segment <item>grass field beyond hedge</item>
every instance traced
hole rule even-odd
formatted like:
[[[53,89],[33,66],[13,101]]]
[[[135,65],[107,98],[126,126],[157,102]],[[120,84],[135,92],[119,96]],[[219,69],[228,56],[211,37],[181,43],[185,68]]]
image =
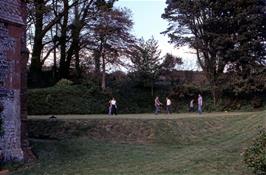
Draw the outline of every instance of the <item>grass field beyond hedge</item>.
[[[155,132],[153,137],[157,138],[156,142],[151,144],[147,143],[140,144],[134,143],[127,143],[88,139],[86,136],[78,137],[72,137],[58,141],[46,140],[32,140],[33,148],[39,159],[36,163],[27,168],[19,168],[12,174],[17,175],[74,175],[236,175],[251,174],[246,168],[242,161],[242,154],[247,146],[256,135],[259,127],[265,126],[265,116],[265,112],[230,114],[232,113],[220,114],[208,114],[208,116],[199,118],[195,116],[185,117],[175,117],[161,120],[164,116],[162,114],[158,120],[150,120],[150,115],[146,116],[147,119],[135,120],[137,117],[133,115],[122,122],[127,122],[134,120],[139,122],[144,128],[146,124],[153,127]],[[178,137],[185,142],[165,142],[165,140],[173,139],[173,136]],[[111,121],[118,122],[119,118],[108,119],[109,123]]]

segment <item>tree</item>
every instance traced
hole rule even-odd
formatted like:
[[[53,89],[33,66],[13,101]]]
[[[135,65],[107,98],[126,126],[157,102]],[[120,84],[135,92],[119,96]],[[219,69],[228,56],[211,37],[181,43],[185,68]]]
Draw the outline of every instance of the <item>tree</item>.
[[[197,59],[206,76],[210,83],[214,104],[217,104],[221,91],[220,85],[222,81],[221,77],[222,77],[226,67],[231,66],[235,68],[240,64],[243,69],[247,63],[252,62],[261,62],[262,57],[256,55],[260,54],[263,55],[263,41],[266,41],[262,31],[265,31],[265,14],[263,10],[265,7],[265,1],[261,0],[247,0],[231,1],[223,0],[217,1],[205,0],[185,1],[169,0],[167,3],[167,7],[162,17],[169,21],[169,26],[165,32],[177,46],[188,44],[197,51]],[[241,55],[244,57],[237,57]]]
[[[60,46],[60,66],[59,71],[60,79],[63,78],[69,78],[70,70],[70,66],[72,61],[73,55],[75,58],[75,66],[76,72],[79,78],[81,76],[80,61],[80,50],[82,49],[83,45],[81,34],[85,31],[85,26],[88,20],[92,20],[90,16],[91,15],[95,13],[96,13],[94,9],[96,5],[95,5],[98,1],[91,0],[78,3],[79,1],[76,0],[76,4],[74,6],[73,14],[65,14],[62,21],[61,22],[61,36],[57,38]]]
[[[162,64],[161,63],[161,68],[162,70],[173,71],[171,70],[176,69],[176,65],[182,65],[183,63],[182,58],[178,57],[175,56],[169,53],[168,53],[164,56],[164,60]]]
[[[169,70],[175,68],[176,64],[182,64],[182,60],[170,54],[166,54],[164,58],[160,56],[161,52],[158,48],[158,41],[156,41],[153,37],[145,42],[143,38],[139,40],[138,41],[138,42],[129,49],[128,55],[132,63],[132,67],[133,71],[135,71],[142,81],[143,81],[144,85],[147,84],[151,87],[151,95],[153,96],[154,87],[154,83],[157,78],[162,70]]]
[[[95,16],[95,20],[88,24],[88,34],[84,35],[87,39],[88,46],[90,50],[93,50],[95,63],[95,74],[101,74],[101,87],[104,91],[106,87],[106,65],[109,63],[113,65],[119,62],[121,57],[132,43],[134,43],[134,37],[130,33],[133,26],[133,23],[131,19],[131,12],[127,9],[123,9],[113,8],[112,4],[104,4],[99,7],[99,13]]]
[[[234,35],[235,47],[229,51],[229,56],[231,56],[230,63],[228,66],[228,75],[230,75],[229,79],[233,77],[233,81],[231,81],[229,87],[233,87],[233,91],[237,95],[245,95],[252,94],[253,97],[259,97],[265,91],[266,77],[265,79],[266,71],[266,12],[265,14],[266,6],[266,1],[254,0],[248,0],[244,1],[240,1],[235,4],[239,7],[235,9],[233,21],[234,25]]]
[[[53,5],[58,4],[53,1],[49,0],[33,0],[35,1],[29,3],[28,5],[30,13],[29,18],[32,20],[30,20],[34,26],[33,46],[31,58],[30,71],[34,78],[32,79],[37,82],[40,78],[40,77],[42,70],[42,64],[43,66],[45,60],[48,56],[43,58],[45,59],[43,61],[41,58],[42,53],[45,45],[51,42],[51,41],[44,42],[44,39],[48,31],[57,23],[58,23],[65,14],[68,14],[69,9],[75,4],[73,2],[73,4],[69,6],[67,0],[63,1],[64,5],[60,12],[58,12],[58,10],[56,15],[52,13],[52,9]],[[50,51],[47,52],[50,53]]]

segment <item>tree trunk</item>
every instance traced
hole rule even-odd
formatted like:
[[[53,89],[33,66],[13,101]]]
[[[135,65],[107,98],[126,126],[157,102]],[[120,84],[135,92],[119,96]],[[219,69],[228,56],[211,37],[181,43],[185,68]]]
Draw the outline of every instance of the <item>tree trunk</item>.
[[[61,79],[67,77],[65,76],[66,72],[66,51],[67,35],[68,18],[68,16],[69,18],[68,13],[66,13],[63,18],[63,22],[61,31],[61,35],[59,40],[60,44],[60,60],[59,77]]]
[[[66,63],[65,61],[65,65],[64,69],[65,67],[63,78],[64,78],[68,79],[70,75],[70,69],[71,61],[73,56],[74,50],[74,43],[72,42],[70,47],[67,52]]]
[[[222,89],[218,86],[217,85],[217,80],[212,80],[210,83],[211,92],[213,100],[214,107],[215,105],[216,107],[218,103],[219,103],[222,92]]]
[[[78,0],[74,0],[76,1],[76,4],[74,10],[74,16],[75,14],[73,25],[74,23],[73,34],[73,38],[74,48],[75,62],[75,66],[77,77],[80,78],[81,76],[80,60],[79,56],[80,46],[80,34],[82,27],[82,22],[80,18],[79,11]]]
[[[34,3],[36,10],[35,16],[36,20],[35,30],[34,39],[33,49],[32,53],[30,69],[30,74],[32,81],[33,85],[37,85],[39,81],[41,78],[42,66],[41,59],[41,55],[43,47],[43,42],[42,44],[43,36],[42,32],[43,26],[43,5],[44,1],[42,0],[41,0],[38,2],[35,1]]]
[[[82,74],[80,66],[80,62],[79,53],[80,48],[78,46],[75,50],[75,66],[77,74],[77,77],[80,78],[81,78],[81,74]]]
[[[196,51],[197,59],[209,83],[210,83],[211,93],[213,101],[213,104],[215,107],[218,103],[221,95],[221,89],[217,86],[218,82],[217,84],[218,75],[221,75],[223,70],[223,69],[220,68],[219,71],[221,72],[216,71],[216,64],[210,62],[210,60],[215,60],[213,59],[209,59],[209,54],[205,52],[202,52],[203,56],[205,60],[205,62],[202,61],[200,57],[200,53],[199,49],[196,49],[197,53]]]
[[[103,91],[106,89],[106,69],[105,60],[105,56],[106,55],[102,54],[102,80],[101,87]]]
[[[78,23],[73,30],[73,35],[72,33],[73,39],[73,53],[72,53],[75,57],[75,67],[78,78],[82,77],[81,76],[80,60],[79,56],[80,46],[80,39],[81,25],[80,27],[79,22],[76,23]]]
[[[101,51],[95,50],[94,53],[94,63],[95,67],[94,71],[96,75],[99,75],[100,73],[100,65],[101,53],[100,55]]]
[[[101,80],[102,82],[101,66],[101,57],[103,50],[103,42],[102,39],[99,47],[99,49],[94,51],[95,71],[94,69],[96,79],[98,83],[99,86],[103,85],[102,84]]]
[[[151,85],[151,95],[153,98],[154,94],[154,82],[152,80]]]
[[[42,38],[41,38],[37,35],[35,35],[33,49],[30,68],[30,72],[32,75],[36,74],[34,75],[40,76],[42,69],[41,57],[43,46],[42,42]],[[38,82],[38,79],[37,80]]]

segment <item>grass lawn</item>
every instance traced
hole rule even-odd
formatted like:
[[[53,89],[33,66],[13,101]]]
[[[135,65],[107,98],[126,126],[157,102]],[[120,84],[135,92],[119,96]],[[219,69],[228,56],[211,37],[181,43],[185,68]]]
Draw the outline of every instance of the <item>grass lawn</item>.
[[[28,167],[23,166],[14,168],[14,175],[48,175],[52,174],[57,175],[248,175],[251,173],[245,167],[242,161],[242,154],[244,150],[257,133],[259,127],[265,126],[266,111],[262,112],[248,113],[215,113],[206,114],[199,118],[192,114],[179,114],[171,116],[163,115],[156,116],[148,114],[126,115],[119,116],[128,120],[141,118],[146,119],[162,119],[167,118],[167,121],[161,120],[161,125],[156,125],[157,138],[157,142],[152,144],[148,143],[144,144],[114,142],[101,140],[96,141],[83,136],[56,141],[46,140],[32,140],[34,150],[38,157],[38,161]],[[97,118],[97,116],[65,116],[61,116],[57,118],[68,119],[76,119]],[[182,137],[183,142],[171,142],[170,140],[178,136]],[[188,130],[187,125],[180,125],[184,120],[191,125]],[[33,116],[29,118],[40,119],[44,119],[44,116]],[[118,116],[110,120],[120,120]],[[107,116],[99,116],[100,119]],[[168,142],[163,141],[168,139]]]

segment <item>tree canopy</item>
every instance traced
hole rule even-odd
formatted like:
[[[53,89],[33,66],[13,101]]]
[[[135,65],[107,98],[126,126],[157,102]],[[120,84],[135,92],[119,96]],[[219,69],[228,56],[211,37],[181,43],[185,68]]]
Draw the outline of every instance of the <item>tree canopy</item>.
[[[205,73],[209,81],[213,93],[214,103],[217,102],[220,93],[219,84],[221,84],[221,78],[225,71],[235,71],[239,73],[244,77],[250,75],[251,71],[256,69],[259,64],[265,67],[265,23],[266,19],[265,10],[266,2],[263,0],[241,0],[233,1],[221,0],[217,1],[207,0],[166,0],[167,6],[162,17],[169,21],[169,26],[164,33],[168,35],[173,43],[177,46],[187,44],[196,50],[197,54],[197,59],[199,64]]]

